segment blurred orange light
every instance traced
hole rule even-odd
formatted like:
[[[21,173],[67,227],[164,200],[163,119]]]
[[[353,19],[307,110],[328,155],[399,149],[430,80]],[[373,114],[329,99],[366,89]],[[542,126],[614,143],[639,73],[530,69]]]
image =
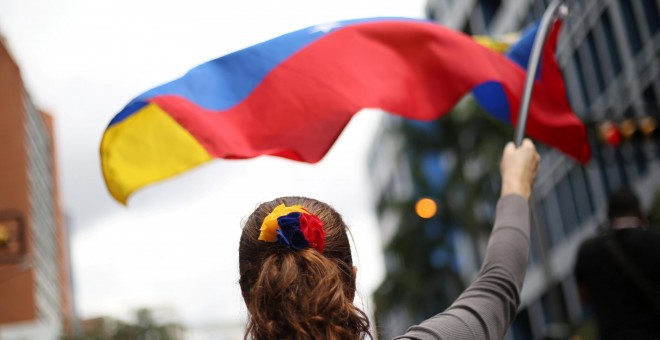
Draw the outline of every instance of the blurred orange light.
[[[637,128],[635,122],[631,119],[625,119],[627,120],[623,120],[620,124],[620,131],[623,138],[627,140],[631,138],[636,131]]]
[[[431,218],[436,215],[437,210],[437,206],[436,202],[432,199],[428,198],[422,198],[417,201],[415,206],[415,210],[418,216],[426,219]]]
[[[640,129],[643,135],[647,137],[650,137],[656,129],[657,128],[657,124],[654,118],[650,117],[644,117],[640,122]]]

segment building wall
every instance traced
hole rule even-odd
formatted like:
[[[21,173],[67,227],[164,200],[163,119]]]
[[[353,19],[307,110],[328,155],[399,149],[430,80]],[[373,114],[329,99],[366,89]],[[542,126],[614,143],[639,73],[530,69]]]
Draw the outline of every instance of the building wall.
[[[62,203],[59,197],[61,198],[59,182],[58,168],[56,160],[57,151],[55,147],[53,130],[55,132],[53,117],[43,112],[40,114],[49,133],[51,150],[50,155],[51,170],[53,179],[52,188],[54,219],[56,247],[57,251],[55,255],[57,270],[59,274],[59,278],[57,287],[60,297],[59,312],[62,316],[63,334],[73,334],[75,330],[75,308],[72,293],[72,281],[70,249],[70,239]]]
[[[12,237],[8,247],[0,248],[0,332],[8,339],[35,336],[54,338],[70,332],[73,319],[67,236],[58,193],[52,118],[36,109],[25,92],[18,69],[4,45],[0,43],[0,100],[3,104],[0,110],[0,186],[0,213],[9,216],[4,219],[5,229],[10,226]],[[24,222],[22,228],[13,226],[20,223],[14,221]],[[21,240],[18,236],[21,232],[25,235]]]
[[[660,143],[656,132],[652,138],[636,137],[616,145],[605,143],[599,138],[598,127],[605,122],[621,123],[627,120],[637,127],[646,118],[660,119],[660,0],[576,0],[567,2],[569,14],[565,19],[558,45],[557,56],[565,78],[569,100],[574,110],[587,126],[593,153],[591,161],[583,166],[547,147],[539,145],[543,158],[535,187],[533,201],[535,221],[532,233],[531,261],[523,289],[521,310],[507,339],[541,339],[558,335],[564,325],[578,326],[585,320],[572,273],[577,248],[584,239],[597,233],[605,218],[607,193],[625,184],[636,189],[645,208],[649,208],[653,196],[660,188]],[[442,24],[472,34],[499,34],[520,30],[533,21],[540,18],[550,0],[428,0],[427,15]],[[392,193],[388,186],[374,182],[383,198]],[[381,135],[377,144],[388,145],[381,140],[389,138]],[[391,173],[401,179],[407,174]],[[379,150],[372,153],[381,155],[387,151]],[[370,163],[384,163],[374,159]],[[385,182],[396,182],[390,178]]]
[[[29,215],[30,208],[28,170],[28,156],[25,149],[26,133],[25,127],[26,119],[23,97],[23,87],[18,68],[4,45],[0,44],[0,91],[0,154],[0,212],[14,215],[5,220],[5,224],[16,215],[20,216],[25,223],[24,234],[25,240],[30,239],[31,221]],[[34,273],[29,262],[25,257],[19,258],[13,256],[0,264],[0,324],[31,320],[37,318],[36,302],[34,291]],[[33,248],[28,241],[23,246],[29,252]]]

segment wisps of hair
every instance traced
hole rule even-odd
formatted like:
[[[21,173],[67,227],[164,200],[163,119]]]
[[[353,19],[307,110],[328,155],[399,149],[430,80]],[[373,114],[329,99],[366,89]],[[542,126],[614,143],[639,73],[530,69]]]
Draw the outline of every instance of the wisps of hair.
[[[272,339],[361,339],[372,336],[369,332],[369,320],[365,313],[352,303],[355,292],[355,280],[346,228],[339,214],[326,204],[312,199],[297,197],[285,197],[261,205],[247,220],[244,226],[239,249],[240,285],[249,314],[245,339],[251,338],[259,340]],[[326,244],[323,254],[311,248],[295,251],[277,244],[258,241],[259,228],[263,219],[274,207],[281,203],[288,205],[300,204],[323,221],[326,238]]]

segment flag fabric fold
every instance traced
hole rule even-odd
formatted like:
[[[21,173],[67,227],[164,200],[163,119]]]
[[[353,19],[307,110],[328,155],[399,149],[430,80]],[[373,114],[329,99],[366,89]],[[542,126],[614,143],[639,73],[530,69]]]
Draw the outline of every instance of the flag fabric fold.
[[[560,150],[582,163],[586,163],[590,157],[590,149],[586,136],[586,130],[572,110],[566,94],[566,90],[562,74],[555,56],[555,52],[562,22],[557,20],[553,24],[546,40],[533,86],[532,99],[530,103],[526,134],[534,138]],[[488,81],[479,85],[472,90],[475,99],[483,109],[499,119],[515,126],[517,122],[520,102],[522,98],[522,87],[513,101],[501,82]],[[523,69],[527,68],[533,45],[538,29],[538,22],[524,31],[519,41],[506,52],[507,58]]]
[[[144,186],[173,176],[215,158],[242,159],[265,155],[279,156],[294,160],[313,163],[322,159],[354,114],[364,108],[376,108],[411,119],[432,120],[442,117],[465,95],[474,90],[484,92],[479,103],[492,101],[497,96],[508,105],[494,114],[515,124],[525,79],[525,69],[503,56],[478,44],[466,35],[424,20],[397,18],[368,18],[320,25],[293,32],[202,64],[178,79],[150,90],[131,101],[109,124],[101,142],[101,164],[107,187],[115,199],[125,204],[132,192]],[[583,162],[589,159],[589,151],[584,126],[570,110],[559,69],[544,65],[530,106],[529,135]],[[553,29],[543,57],[552,62],[556,34]],[[487,84],[495,84],[496,89],[488,91]]]

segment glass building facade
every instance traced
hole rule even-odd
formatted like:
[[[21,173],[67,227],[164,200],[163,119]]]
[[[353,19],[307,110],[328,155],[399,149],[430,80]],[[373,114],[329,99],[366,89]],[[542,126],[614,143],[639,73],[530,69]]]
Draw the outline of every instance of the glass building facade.
[[[540,145],[542,161],[533,196],[534,223],[530,263],[522,295],[522,305],[517,318],[507,337],[511,339],[536,339],[561,338],[568,328],[580,328],[589,317],[580,304],[572,271],[578,247],[584,239],[597,233],[605,220],[606,198],[609,192],[621,186],[630,186],[638,192],[644,208],[649,210],[660,187],[660,146],[658,133],[660,84],[660,0],[575,0],[565,2],[569,10],[560,35],[557,56],[565,78],[569,100],[574,110],[587,126],[592,152],[591,161],[583,166],[556,151]],[[520,30],[541,17],[550,0],[429,0],[426,8],[428,17],[446,26],[472,34],[497,35]],[[386,154],[404,154],[400,135],[388,136],[388,129],[401,123],[399,118],[386,117],[372,152],[371,167],[391,172],[373,179],[376,197],[384,198],[396,195],[418,196],[405,159],[387,159]],[[455,260],[464,282],[468,282],[477,269],[483,246],[478,242],[465,242],[465,237],[454,237],[456,253],[439,257]],[[386,235],[395,233],[401,226],[399,217],[385,209],[379,209],[383,228],[388,228]],[[434,163],[451,169],[451,157],[437,156],[446,160]],[[473,213],[490,219],[488,204],[484,204],[484,209]],[[497,191],[484,185],[485,198]],[[408,321],[416,321],[416,316],[398,314]],[[401,328],[391,327],[383,333],[400,332]],[[436,178],[428,182],[441,182],[443,178]],[[463,172],[469,174],[470,168],[464,167]],[[386,249],[390,239],[384,238]],[[455,236],[463,233],[458,227]]]

